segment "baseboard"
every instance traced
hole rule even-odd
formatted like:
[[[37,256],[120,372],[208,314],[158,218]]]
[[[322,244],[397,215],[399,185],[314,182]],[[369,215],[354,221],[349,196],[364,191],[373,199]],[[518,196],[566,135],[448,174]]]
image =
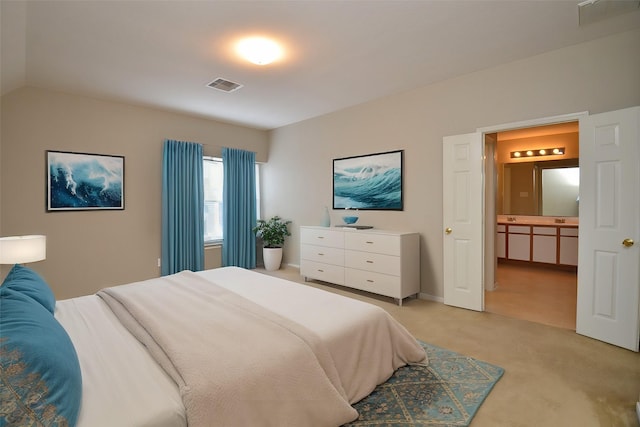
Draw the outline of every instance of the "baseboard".
[[[418,294],[418,298],[420,299],[432,301],[440,303],[444,303],[444,301],[443,297],[434,296],[429,294],[423,293],[422,292]]]

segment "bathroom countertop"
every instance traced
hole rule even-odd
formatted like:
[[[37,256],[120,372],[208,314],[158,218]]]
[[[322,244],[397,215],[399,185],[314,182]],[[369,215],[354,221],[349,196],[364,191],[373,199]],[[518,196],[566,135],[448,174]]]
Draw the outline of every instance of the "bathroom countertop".
[[[564,222],[557,222],[558,217],[529,216],[507,215],[497,215],[497,224],[514,225],[524,225],[547,226],[572,227],[578,227],[579,225],[577,217],[563,217]],[[509,221],[508,218],[515,218],[515,221]]]
[[[579,224],[573,223],[567,223],[543,222],[521,221],[498,221],[497,224],[506,225],[540,226],[548,226],[565,227],[569,228],[571,227],[575,228],[579,227]]]

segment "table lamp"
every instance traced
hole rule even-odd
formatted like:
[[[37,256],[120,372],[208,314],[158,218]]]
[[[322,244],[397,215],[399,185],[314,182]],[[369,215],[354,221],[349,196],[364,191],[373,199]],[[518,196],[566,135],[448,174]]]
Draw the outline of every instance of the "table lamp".
[[[46,236],[42,235],[27,235],[25,236],[20,236],[0,237],[0,264],[19,264],[44,260],[46,257]]]

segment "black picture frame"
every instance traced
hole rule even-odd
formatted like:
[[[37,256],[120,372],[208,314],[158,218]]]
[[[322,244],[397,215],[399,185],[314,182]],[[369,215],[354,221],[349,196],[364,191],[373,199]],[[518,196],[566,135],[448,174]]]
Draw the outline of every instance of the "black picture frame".
[[[124,156],[48,150],[46,150],[46,212],[65,211],[111,210],[125,210],[125,189],[124,185],[125,161]]]
[[[338,158],[333,160],[333,209],[384,210],[402,211],[404,207],[403,187],[404,175],[404,150],[391,151],[350,157]]]

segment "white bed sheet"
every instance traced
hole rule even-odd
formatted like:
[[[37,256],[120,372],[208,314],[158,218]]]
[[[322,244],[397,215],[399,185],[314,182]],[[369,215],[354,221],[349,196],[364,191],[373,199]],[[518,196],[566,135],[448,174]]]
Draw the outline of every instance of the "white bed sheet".
[[[120,323],[102,299],[95,295],[91,295],[56,302],[55,316],[69,334],[78,354],[83,380],[83,397],[77,427],[183,427],[187,425],[185,411],[177,385],[152,358],[147,351]]]

